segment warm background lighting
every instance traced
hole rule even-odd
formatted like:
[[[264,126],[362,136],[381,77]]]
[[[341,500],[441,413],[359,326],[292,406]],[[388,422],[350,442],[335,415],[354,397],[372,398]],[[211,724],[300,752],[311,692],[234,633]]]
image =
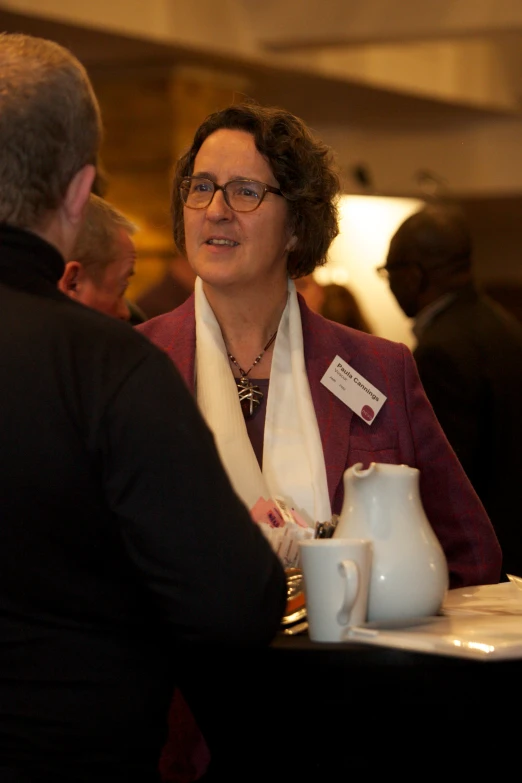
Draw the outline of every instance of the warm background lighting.
[[[404,343],[412,349],[414,342],[409,319],[404,316],[390,291],[388,282],[377,275],[375,269],[385,263],[389,242],[398,227],[408,216],[422,207],[424,203],[419,199],[406,198],[348,195],[342,197],[340,205],[340,233],[331,246],[328,263],[315,271],[314,276],[320,284],[336,283],[348,286],[356,296],[363,312],[375,334]]]

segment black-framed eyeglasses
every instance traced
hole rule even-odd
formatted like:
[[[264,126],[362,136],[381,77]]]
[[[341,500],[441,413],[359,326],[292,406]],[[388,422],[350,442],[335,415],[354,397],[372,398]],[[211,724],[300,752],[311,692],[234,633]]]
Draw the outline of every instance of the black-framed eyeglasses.
[[[411,262],[403,261],[405,262],[397,262],[390,266],[385,265],[377,267],[375,270],[378,275],[382,278],[388,280],[390,276],[390,274],[394,272],[399,269],[403,269],[412,266]]]
[[[259,207],[267,192],[282,196],[281,190],[258,181],[246,179],[236,179],[228,182],[221,186],[210,179],[205,177],[191,176],[183,179],[180,186],[180,196],[185,206],[192,209],[203,209],[209,206],[217,190],[223,191],[225,202],[233,210],[239,212],[248,212],[253,211]]]

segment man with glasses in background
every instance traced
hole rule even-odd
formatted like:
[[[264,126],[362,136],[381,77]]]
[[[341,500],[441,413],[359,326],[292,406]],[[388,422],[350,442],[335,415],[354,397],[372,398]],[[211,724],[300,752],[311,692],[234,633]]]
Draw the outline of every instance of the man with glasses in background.
[[[522,575],[522,533],[513,509],[519,506],[519,485],[522,472],[522,420],[520,392],[522,388],[522,325],[502,307],[480,291],[473,272],[473,245],[468,225],[461,211],[454,206],[428,206],[406,219],[391,238],[385,266],[376,271],[387,278],[392,292],[405,315],[414,319],[413,330],[417,343],[413,352],[424,388],[444,431],[489,515],[503,551],[503,574]]]

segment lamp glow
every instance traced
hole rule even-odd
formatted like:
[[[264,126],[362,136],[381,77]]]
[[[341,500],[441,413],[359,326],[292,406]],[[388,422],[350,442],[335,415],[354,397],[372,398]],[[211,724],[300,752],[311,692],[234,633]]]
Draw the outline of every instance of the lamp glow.
[[[339,206],[340,220],[340,234],[332,243],[327,264],[315,271],[314,276],[320,284],[334,283],[348,286],[356,297],[374,333],[392,340],[402,342],[412,349],[415,342],[411,329],[411,322],[402,312],[389,288],[388,282],[377,275],[374,269],[385,263],[390,240],[401,223],[410,215],[422,208],[423,202],[417,199],[405,198],[348,195],[341,198]]]

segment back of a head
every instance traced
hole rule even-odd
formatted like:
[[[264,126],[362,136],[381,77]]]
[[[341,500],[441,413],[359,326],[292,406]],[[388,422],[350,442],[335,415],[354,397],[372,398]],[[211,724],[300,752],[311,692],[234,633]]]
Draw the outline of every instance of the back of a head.
[[[78,60],[65,48],[51,41],[26,35],[0,33],[0,166],[2,185],[0,192],[0,221],[21,228],[35,228],[41,224],[46,214],[59,206],[73,177],[86,164],[96,165],[102,130],[99,108],[86,72]]]
[[[371,328],[363,315],[356,298],[352,292],[343,285],[332,283],[323,286],[324,296],[324,302],[321,310],[321,314],[328,319],[371,334]]]
[[[398,263],[410,263],[417,264],[430,273],[440,272],[449,275],[457,274],[470,268],[472,252],[472,241],[464,215],[458,208],[450,206],[427,206],[404,221],[393,237],[388,256],[388,267]]]
[[[80,263],[90,277],[94,280],[100,280],[106,268],[113,260],[118,231],[122,228],[130,237],[136,232],[136,226],[130,221],[117,209],[103,198],[91,193],[89,199],[85,214],[85,219],[78,235],[71,259]]]

